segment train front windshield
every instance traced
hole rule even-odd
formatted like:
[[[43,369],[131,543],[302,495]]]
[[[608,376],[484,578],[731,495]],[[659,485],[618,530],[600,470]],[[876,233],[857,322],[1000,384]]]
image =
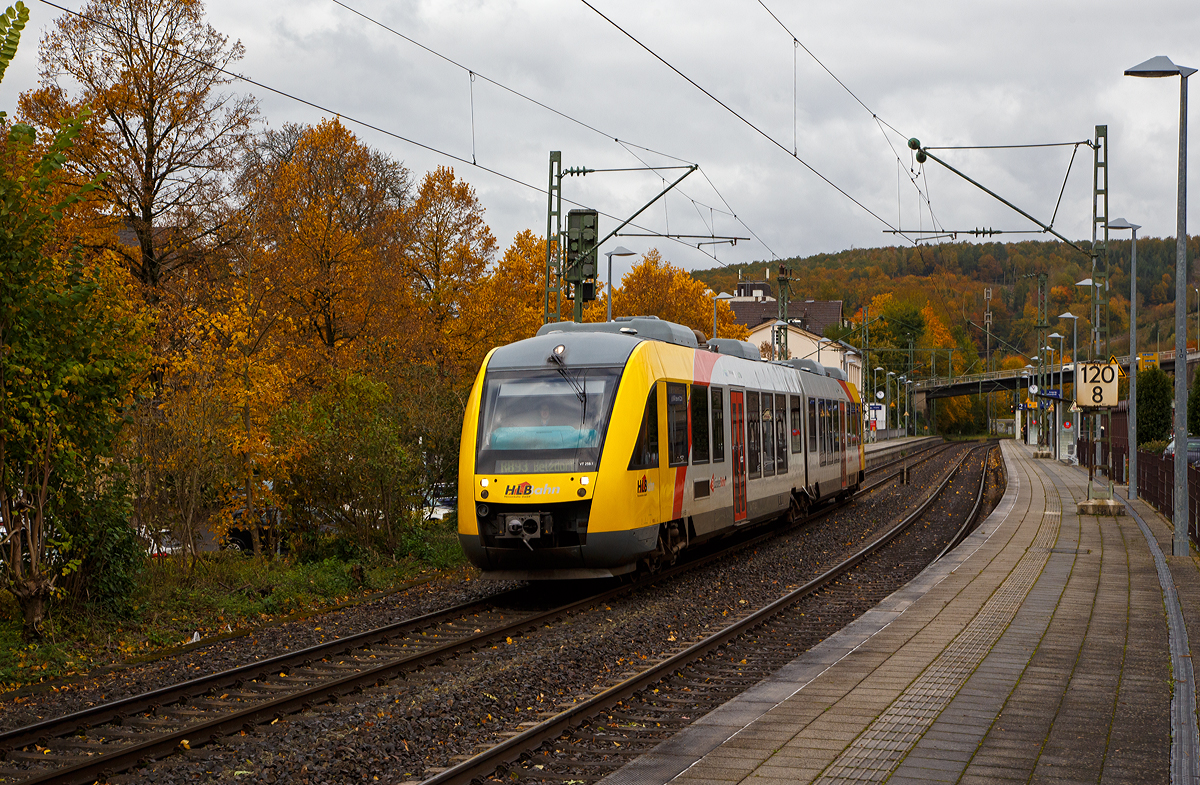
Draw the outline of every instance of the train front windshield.
[[[564,369],[555,370],[489,372],[485,379],[478,435],[476,472],[483,474],[522,474],[596,471],[599,457],[620,374],[620,369]]]

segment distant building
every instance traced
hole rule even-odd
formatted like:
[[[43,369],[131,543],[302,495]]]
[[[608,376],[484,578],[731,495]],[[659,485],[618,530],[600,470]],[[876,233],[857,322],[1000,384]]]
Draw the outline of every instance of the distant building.
[[[832,341],[792,323],[788,328],[788,348],[791,359],[811,359],[827,367],[840,368],[846,375],[849,382],[862,391],[863,367],[862,358],[858,349],[843,341]],[[777,319],[773,318],[752,329],[748,340],[756,346],[761,346],[765,343],[774,345],[774,326]]]

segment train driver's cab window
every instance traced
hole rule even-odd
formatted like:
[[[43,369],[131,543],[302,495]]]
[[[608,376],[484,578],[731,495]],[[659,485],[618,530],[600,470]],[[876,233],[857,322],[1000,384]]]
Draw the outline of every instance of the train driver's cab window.
[[[705,464],[709,462],[709,436],[708,387],[693,384],[691,391],[690,403],[691,413],[691,428],[692,464]]]
[[[808,436],[809,452],[816,452],[818,449],[818,418],[817,403],[815,398],[809,396],[808,401]]]
[[[762,445],[763,454],[762,469],[763,476],[775,476],[775,450],[773,404],[773,396],[767,392],[760,395],[761,405]]]
[[[652,384],[647,400],[642,421],[629,466],[629,470],[657,468],[659,464],[658,407],[657,386]]]
[[[788,469],[788,419],[787,396],[776,394],[775,399],[775,421],[776,443],[776,471],[780,474],[786,473]]]
[[[761,476],[761,423],[759,406],[760,400],[759,392],[746,391],[745,397],[747,439],[746,450],[748,478],[757,478]]]
[[[722,463],[725,457],[724,442],[723,389],[716,387],[711,387],[712,427],[713,463]]]
[[[687,423],[688,419],[687,398],[687,384],[668,383],[666,386],[667,398],[668,464],[673,467],[686,465],[688,461],[688,436]]]

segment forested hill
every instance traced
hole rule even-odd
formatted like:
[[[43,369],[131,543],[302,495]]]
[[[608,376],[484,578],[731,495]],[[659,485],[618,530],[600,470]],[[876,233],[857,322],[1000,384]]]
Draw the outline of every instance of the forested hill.
[[[862,306],[876,302],[870,317],[901,306],[938,316],[953,335],[957,345],[972,344],[976,352],[983,352],[984,334],[974,326],[984,324],[984,288],[992,287],[993,335],[993,352],[1013,354],[1004,344],[1033,353],[1037,274],[1048,274],[1050,329],[1068,336],[1066,351],[1070,353],[1071,320],[1058,320],[1057,315],[1068,311],[1081,317],[1078,324],[1081,345],[1090,329],[1090,290],[1074,284],[1093,275],[1089,256],[1061,242],[1028,241],[1007,243],[955,243],[858,249],[784,260],[793,275],[792,299],[842,299],[846,318],[859,320]],[[1174,271],[1176,248],[1174,238],[1138,238],[1139,335],[1142,349],[1153,351],[1157,340],[1166,348],[1173,342]],[[1130,240],[1109,240],[1109,259],[1112,277],[1109,302],[1113,350],[1127,349]],[[762,280],[768,271],[774,289],[780,263],[757,262],[696,271],[692,274],[715,291],[734,292],[739,277]],[[1200,237],[1189,237],[1189,262],[1200,252]],[[1198,304],[1192,299],[1188,312],[1195,312]],[[1080,242],[1081,249],[1090,249],[1090,243]]]

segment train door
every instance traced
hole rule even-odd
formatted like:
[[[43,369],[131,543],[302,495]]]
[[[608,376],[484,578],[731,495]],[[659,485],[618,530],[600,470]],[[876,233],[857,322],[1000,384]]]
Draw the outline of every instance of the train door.
[[[843,401],[839,403],[839,431],[838,431],[841,472],[841,488],[845,490],[848,486],[847,462],[848,444],[847,434],[848,432],[847,423],[847,403]]]
[[[730,390],[730,401],[731,429],[734,521],[746,520],[747,515],[747,478],[745,410],[744,391]]]

